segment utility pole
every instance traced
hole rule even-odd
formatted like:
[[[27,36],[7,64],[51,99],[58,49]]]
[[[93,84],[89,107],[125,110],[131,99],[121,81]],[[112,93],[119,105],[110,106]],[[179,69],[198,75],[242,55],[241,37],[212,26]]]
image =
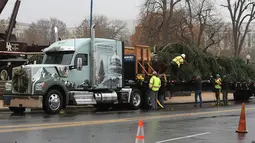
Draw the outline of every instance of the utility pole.
[[[91,0],[90,11],[90,38],[92,35],[92,24],[93,18],[92,20],[93,16],[92,18],[93,12],[93,0]]]

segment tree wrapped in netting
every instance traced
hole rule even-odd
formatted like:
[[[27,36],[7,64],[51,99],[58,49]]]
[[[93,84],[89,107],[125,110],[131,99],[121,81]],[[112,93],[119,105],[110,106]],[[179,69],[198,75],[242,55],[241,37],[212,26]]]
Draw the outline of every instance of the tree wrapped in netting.
[[[221,75],[227,75],[228,78],[232,81],[242,81],[255,80],[255,71],[253,67],[249,65],[246,64],[242,59],[231,57],[232,58],[222,57],[215,57],[210,54],[206,53],[205,53],[201,50],[197,48],[186,46],[176,44],[169,47],[162,51],[157,52],[156,56],[153,57],[151,63],[153,68],[160,73],[165,73],[171,75],[172,74],[169,65],[171,61],[174,57],[179,55],[183,53],[186,54],[186,57],[184,65],[180,68],[180,73],[183,79],[188,80],[192,79],[193,76],[198,74],[204,79],[209,79],[211,75],[214,76],[218,73]]]

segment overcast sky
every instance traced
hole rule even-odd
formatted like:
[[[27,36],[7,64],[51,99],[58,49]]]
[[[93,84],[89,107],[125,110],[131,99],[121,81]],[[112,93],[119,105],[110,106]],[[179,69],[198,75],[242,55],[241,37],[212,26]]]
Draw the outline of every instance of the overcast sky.
[[[17,17],[17,21],[20,22],[30,23],[37,20],[41,18],[48,18],[53,17],[61,20],[65,22],[68,27],[74,27],[78,25],[84,18],[90,14],[90,0],[21,0],[21,4],[19,12]],[[102,14],[106,15],[109,19],[120,19],[129,22],[129,27],[132,20],[136,20],[140,10],[141,5],[144,0],[94,0],[94,14]],[[16,0],[10,0],[0,16],[0,19],[4,19],[10,17],[14,4]],[[214,0],[221,4],[223,0]],[[228,16],[227,10],[224,12]]]
[[[79,24],[84,18],[90,14],[90,0],[21,0],[21,4],[19,12],[17,17],[17,21],[30,23],[37,20],[41,18],[47,18],[54,17],[59,19],[65,22],[68,27],[73,27]],[[131,20],[135,20],[140,9],[141,4],[143,0],[94,0],[94,14],[103,14],[112,19]],[[0,16],[0,19],[8,18],[11,14],[14,4],[16,0],[9,0],[5,8]]]

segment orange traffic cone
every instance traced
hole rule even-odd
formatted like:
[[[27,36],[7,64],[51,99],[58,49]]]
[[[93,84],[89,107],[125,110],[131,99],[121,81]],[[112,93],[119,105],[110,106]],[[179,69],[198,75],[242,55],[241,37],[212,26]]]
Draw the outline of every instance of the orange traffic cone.
[[[246,120],[245,107],[245,103],[242,104],[242,109],[240,115],[239,123],[238,128],[236,131],[238,133],[247,133],[246,126]]]
[[[143,124],[143,120],[140,120],[138,124],[138,128],[136,138],[135,143],[144,143],[144,131]]]

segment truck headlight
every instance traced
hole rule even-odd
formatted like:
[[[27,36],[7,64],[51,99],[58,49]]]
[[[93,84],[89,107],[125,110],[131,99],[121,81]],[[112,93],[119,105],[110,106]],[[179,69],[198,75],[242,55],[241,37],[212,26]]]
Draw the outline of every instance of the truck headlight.
[[[36,91],[40,91],[43,90],[46,85],[43,81],[42,83],[38,83],[35,85],[35,89]]]
[[[11,91],[12,89],[12,84],[10,83],[5,83],[5,90],[7,91]]]

